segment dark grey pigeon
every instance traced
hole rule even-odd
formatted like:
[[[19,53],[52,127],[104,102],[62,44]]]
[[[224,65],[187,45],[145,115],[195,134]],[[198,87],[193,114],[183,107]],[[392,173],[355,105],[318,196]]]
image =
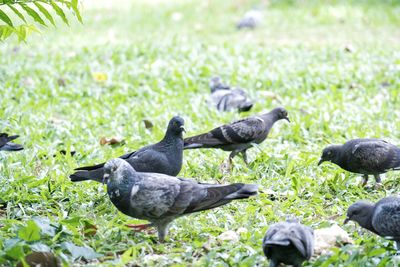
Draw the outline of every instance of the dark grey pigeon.
[[[351,205],[347,211],[347,216],[344,222],[345,224],[350,221],[355,221],[362,227],[382,237],[396,241],[396,248],[400,253],[400,197],[393,196],[391,197],[387,197],[382,199],[375,204],[364,201],[359,201]]]
[[[124,160],[118,158],[108,161],[104,168],[105,170],[104,181],[107,182],[107,192],[113,204],[123,213],[129,216],[139,219],[147,220],[151,222],[150,226],[156,226],[158,233],[159,241],[163,242],[167,234],[168,226],[173,220],[184,215],[215,208],[226,204],[236,199],[243,199],[257,194],[258,185],[237,183],[229,185],[221,185],[205,184],[192,180],[154,173],[147,173],[137,172]]]
[[[217,76],[210,79],[211,101],[211,104],[216,107],[218,111],[228,111],[237,110],[240,112],[248,111],[253,107],[253,102],[248,98],[246,93],[243,89],[239,88],[231,88],[230,86],[223,84],[220,77]]]
[[[368,175],[374,175],[378,187],[381,186],[381,181],[380,174],[384,173],[390,170],[400,170],[400,148],[385,141],[378,139],[355,139],[349,141],[342,145],[333,145],[329,146],[324,149],[318,165],[325,161],[329,161],[336,164],[345,170],[355,173],[364,174],[362,184],[364,187],[368,180]]]
[[[262,19],[262,13],[258,10],[252,9],[254,10],[249,10],[240,21],[236,24],[236,28],[239,30],[246,29],[253,29],[257,27],[260,23]]]
[[[285,222],[280,222],[270,226],[264,237],[262,245],[265,256],[270,260],[270,267],[275,267],[282,263],[287,265],[300,266],[304,261],[308,260],[312,257],[314,249],[314,232],[312,228],[303,225],[294,221],[289,221]]]
[[[232,160],[238,153],[241,153],[246,164],[247,164],[247,157],[246,152],[253,144],[259,144],[267,138],[270,130],[276,121],[283,119],[289,120],[287,111],[283,107],[278,107],[267,113],[260,115],[246,118],[229,124],[223,125],[214,129],[209,132],[184,139],[184,149],[211,148],[219,148],[228,151],[232,151],[229,156],[229,163],[228,167],[231,168]]]
[[[134,167],[137,171],[144,172],[152,172],[161,173],[173,176],[178,175],[182,167],[183,149],[183,141],[184,121],[180,116],[175,116],[170,121],[164,138],[158,143],[146,146],[136,151],[124,155],[120,157],[125,160]],[[102,181],[104,174],[104,163],[97,165],[77,168],[75,173],[70,176],[71,181],[76,182],[88,180],[93,180],[98,182]]]
[[[19,137],[18,135],[10,136],[6,133],[0,133],[0,150],[3,151],[16,151],[23,150],[23,146],[15,143],[11,142]]]

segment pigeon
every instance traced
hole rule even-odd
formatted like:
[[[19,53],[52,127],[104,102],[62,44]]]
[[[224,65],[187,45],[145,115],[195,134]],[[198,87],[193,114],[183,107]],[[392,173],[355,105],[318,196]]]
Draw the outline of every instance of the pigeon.
[[[184,121],[181,117],[175,116],[170,121],[164,138],[158,143],[146,146],[136,151],[121,156],[120,158],[124,159],[138,171],[143,172],[152,172],[161,173],[173,176],[177,176],[180,171],[182,166],[183,150],[183,141]],[[104,173],[104,163],[97,165],[77,168],[75,173],[70,176],[71,181],[76,182],[88,180],[93,180],[98,182],[102,181]]]
[[[265,235],[262,244],[263,250],[265,255],[270,261],[270,267],[277,267],[281,263],[288,265],[300,266],[305,260],[309,260],[313,254],[314,248],[314,233],[313,229],[294,221],[289,221],[285,222],[281,222],[271,225]]]
[[[236,28],[239,30],[246,29],[253,29],[257,27],[260,23],[262,19],[262,13],[258,10],[253,9],[246,12],[243,18],[236,24]]]
[[[381,181],[380,174],[384,173],[390,170],[400,170],[400,148],[383,140],[377,139],[353,139],[342,145],[332,145],[327,147],[323,150],[321,158],[318,165],[326,161],[330,161],[335,164],[348,171],[355,173],[363,174],[362,187],[367,184],[369,175],[374,175],[376,182],[376,187],[381,187]]]
[[[116,207],[120,211],[126,215],[139,219],[147,220],[152,223],[146,226],[155,226],[158,232],[158,236],[160,243],[164,241],[168,231],[168,225],[175,219],[184,215],[215,208],[226,204],[236,199],[244,199],[257,194],[258,189],[258,185],[238,183],[227,185],[219,185],[200,183],[194,180],[169,176],[164,174],[152,173],[136,172],[134,168],[123,159],[117,158],[106,162],[104,169],[104,179],[103,183],[107,183],[107,192],[111,201]]]
[[[23,146],[19,144],[16,144],[11,142],[19,137],[18,135],[10,136],[6,133],[0,133],[0,151],[16,151],[23,150]]]
[[[223,125],[214,129],[209,132],[184,139],[184,149],[211,148],[219,148],[227,151],[231,151],[228,161],[228,168],[231,168],[232,160],[237,154],[241,153],[244,161],[248,165],[246,151],[251,147],[253,143],[259,144],[265,140],[270,130],[276,121],[283,119],[285,119],[290,122],[287,111],[283,107],[278,107],[267,113],[260,115],[246,118],[229,124]]]
[[[243,89],[239,88],[231,88],[230,86],[223,84],[220,77],[216,76],[211,78],[209,83],[210,87],[211,93],[210,101],[212,105],[216,107],[218,111],[228,111],[237,110],[240,112],[248,111],[253,107],[253,102],[247,97],[246,93]]]
[[[344,222],[344,224],[350,221],[355,221],[362,227],[382,237],[393,240],[395,241],[397,251],[400,252],[400,197],[394,196],[386,197],[382,199],[375,204],[365,201],[358,201],[350,206],[347,211],[347,216]]]

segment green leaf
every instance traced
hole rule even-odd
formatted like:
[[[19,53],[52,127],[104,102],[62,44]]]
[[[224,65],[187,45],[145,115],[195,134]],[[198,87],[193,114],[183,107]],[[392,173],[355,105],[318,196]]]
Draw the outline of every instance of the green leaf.
[[[7,25],[0,25],[0,40],[4,40],[8,38],[8,37],[12,35],[11,34],[15,32],[15,29],[14,28]]]
[[[51,1],[51,4],[56,13],[59,15],[64,22],[65,23],[68,25],[69,25],[69,23],[63,10],[53,1]]]
[[[21,228],[18,232],[18,237],[26,241],[35,241],[40,240],[40,229],[36,223],[34,221],[30,220],[29,222],[28,220],[26,227]],[[25,31],[25,37],[26,35],[26,29]]]
[[[33,9],[27,5],[22,3],[20,3],[20,5],[28,14],[30,16],[37,22],[45,26],[46,26],[45,22],[43,20],[37,12]]]
[[[79,4],[78,0],[72,0],[71,3],[72,9],[73,9],[75,14],[77,18],[80,23],[83,23],[82,16],[81,18],[80,12],[78,6],[78,2]]]
[[[46,8],[38,2],[33,3],[35,4],[40,11],[51,23],[51,24],[55,26],[55,22],[53,18]]]
[[[71,255],[74,259],[80,258],[84,258],[87,260],[89,260],[97,258],[103,256],[103,255],[96,252],[91,248],[89,247],[81,247],[74,244],[70,242],[63,242],[61,245],[62,248],[67,250]]]
[[[13,27],[13,24],[11,20],[6,14],[5,12],[0,9],[0,20],[4,21],[7,24],[12,27]]]
[[[8,7],[12,10],[13,10],[14,13],[22,20],[26,23],[27,23],[26,19],[25,18],[21,12],[15,7],[12,5],[8,4]]]

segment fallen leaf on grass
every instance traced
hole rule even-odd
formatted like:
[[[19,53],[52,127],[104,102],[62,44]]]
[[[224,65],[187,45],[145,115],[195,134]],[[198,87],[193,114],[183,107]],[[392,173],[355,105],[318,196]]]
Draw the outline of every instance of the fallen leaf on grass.
[[[105,73],[98,72],[94,72],[93,74],[92,72],[92,76],[95,81],[98,82],[103,83],[101,82],[106,82],[108,78],[107,74]]]
[[[142,120],[144,123],[146,129],[150,129],[154,127],[152,126],[154,126],[152,122],[146,119]]]
[[[105,145],[123,144],[124,142],[124,140],[122,138],[114,137],[111,138],[101,137],[100,141],[100,145],[104,146]]]

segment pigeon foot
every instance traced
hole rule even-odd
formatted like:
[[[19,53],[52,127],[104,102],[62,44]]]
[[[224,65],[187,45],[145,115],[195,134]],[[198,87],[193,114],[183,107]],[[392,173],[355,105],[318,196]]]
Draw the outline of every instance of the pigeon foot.
[[[153,225],[149,224],[140,224],[136,225],[132,224],[126,224],[126,226],[132,229],[137,232],[143,231],[147,229]]]

